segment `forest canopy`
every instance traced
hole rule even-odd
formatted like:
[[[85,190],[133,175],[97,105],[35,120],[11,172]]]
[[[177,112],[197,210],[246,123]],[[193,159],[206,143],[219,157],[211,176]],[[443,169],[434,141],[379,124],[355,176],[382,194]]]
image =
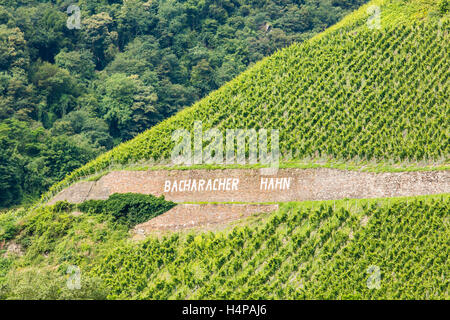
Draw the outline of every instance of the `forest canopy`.
[[[294,42],[301,42],[340,20],[343,16],[366,1],[362,0],[214,0],[126,0],[84,0],[73,3],[69,1],[0,0],[0,208],[32,200],[71,171],[116,145],[130,139],[218,88],[260,59]],[[66,10],[71,4],[80,7],[80,28],[68,28],[68,17],[73,21],[75,12]]]

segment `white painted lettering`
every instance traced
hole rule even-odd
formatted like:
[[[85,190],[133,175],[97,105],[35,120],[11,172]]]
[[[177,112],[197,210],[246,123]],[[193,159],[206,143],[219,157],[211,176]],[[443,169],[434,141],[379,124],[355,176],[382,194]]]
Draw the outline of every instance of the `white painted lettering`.
[[[207,183],[207,185],[205,191],[212,191],[212,182],[210,178]]]
[[[264,190],[268,190],[267,189],[268,178],[261,178],[260,190],[263,190],[263,186],[264,186]]]
[[[168,180],[165,181],[164,192],[170,192],[170,188],[171,182]]]
[[[233,178],[232,187],[232,191],[234,190],[238,190],[239,178],[235,178],[234,180]]]
[[[226,181],[226,191],[230,191],[231,185],[231,183],[232,179],[230,178],[229,177]]]
[[[178,181],[174,181],[172,187],[171,192],[177,192],[178,191],[177,182]]]
[[[199,182],[199,191],[203,191],[204,186],[205,182],[205,180],[201,179]]]

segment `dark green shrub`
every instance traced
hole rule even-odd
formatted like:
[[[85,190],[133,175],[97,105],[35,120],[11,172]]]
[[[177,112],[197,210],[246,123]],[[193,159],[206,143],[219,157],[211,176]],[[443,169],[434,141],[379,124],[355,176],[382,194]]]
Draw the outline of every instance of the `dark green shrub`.
[[[138,224],[145,222],[173,208],[177,204],[165,200],[163,196],[157,197],[150,195],[128,193],[126,194],[113,194],[106,200],[89,200],[77,206],[79,210],[86,213],[91,212],[89,213],[103,214],[112,218],[112,220],[126,225],[131,228]]]
[[[447,14],[445,13],[449,12],[450,8],[450,4],[448,0],[441,0],[441,2],[439,4],[439,10],[442,15]]]
[[[17,233],[19,229],[13,216],[9,215],[5,215],[4,217],[0,217],[0,241],[6,241],[14,238]]]
[[[103,200],[88,200],[78,205],[78,210],[80,210],[82,212],[87,213],[91,212],[92,213],[103,213],[103,210],[105,206],[105,201]]]
[[[66,212],[66,213],[70,212],[74,209],[75,205],[70,203],[66,201],[57,201],[52,207],[53,212],[62,213],[62,212]]]

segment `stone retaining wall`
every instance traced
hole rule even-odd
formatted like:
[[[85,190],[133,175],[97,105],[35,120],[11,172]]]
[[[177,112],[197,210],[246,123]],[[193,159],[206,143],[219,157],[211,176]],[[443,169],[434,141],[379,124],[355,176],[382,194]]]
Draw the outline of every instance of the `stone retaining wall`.
[[[321,168],[317,169],[279,169],[276,175],[262,175],[259,169],[193,170],[129,171],[112,171],[95,182],[79,182],[57,194],[48,204],[53,204],[57,201],[65,200],[74,203],[78,203],[92,199],[107,199],[112,193],[133,193],[152,194],[157,196],[164,195],[166,199],[176,202],[275,202],[317,200],[329,200],[347,198],[375,198],[422,195],[446,193],[450,192],[450,171],[428,171],[389,173],[376,173]],[[203,180],[202,188],[199,187]]]
[[[232,221],[247,217],[256,213],[266,213],[276,211],[279,205],[238,204],[180,204],[167,212],[144,223],[136,226],[133,231],[137,237],[142,236],[144,237],[148,234],[155,231],[174,231],[199,227],[205,228],[212,227],[219,224],[225,224]]]

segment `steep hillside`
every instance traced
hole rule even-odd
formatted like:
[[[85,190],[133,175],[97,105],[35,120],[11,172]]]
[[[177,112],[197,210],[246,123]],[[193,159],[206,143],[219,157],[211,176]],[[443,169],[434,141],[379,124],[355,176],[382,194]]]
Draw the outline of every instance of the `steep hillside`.
[[[448,114],[450,97],[449,15],[441,12],[437,1],[406,1],[392,0],[371,2],[346,18],[342,22],[309,41],[291,46],[262,61],[204,99],[128,142],[121,145],[69,175],[55,190],[81,177],[92,174],[114,164],[124,164],[153,159],[169,158],[173,145],[171,134],[176,128],[192,130],[194,121],[202,121],[204,130],[215,127],[223,131],[233,128],[280,129],[280,149],[283,154],[292,156],[294,160],[326,158],[344,161],[355,158],[394,163],[406,160],[428,163],[448,163],[450,147]],[[380,29],[368,27],[367,21],[370,16],[366,9],[374,5],[380,5]]]
[[[301,42],[323,31],[369,0],[285,0],[281,1],[215,0],[77,0],[30,0],[22,1],[0,0],[0,208],[33,201],[72,171],[122,142],[126,141],[195,102],[242,72],[250,65],[297,41]]]
[[[94,266],[90,275],[104,280],[110,291],[110,298],[168,299],[360,299],[449,299],[448,261],[450,228],[449,223],[450,197],[405,201],[373,203],[354,210],[346,208],[334,209],[332,204],[325,204],[319,208],[305,209],[299,204],[287,204],[276,214],[263,223],[252,226],[237,227],[229,233],[206,233],[180,238],[178,234],[161,240],[149,239],[138,245],[131,245],[111,250],[98,265]]]
[[[13,298],[208,299],[391,299],[449,299],[448,260],[450,244],[450,193],[420,197],[281,203],[278,212],[260,215],[208,233],[197,230],[151,235],[140,243],[131,239],[131,227],[154,215],[141,207],[141,195],[130,194],[131,199],[121,203],[118,196],[106,201],[85,202],[77,206],[62,201],[52,206],[13,210],[0,215],[0,299]],[[202,120],[204,128],[274,128],[280,130],[280,150],[298,160],[327,158],[344,162],[359,158],[387,164],[410,160],[430,166],[440,164],[448,171],[449,150],[449,37],[450,25],[447,2],[426,0],[375,0],[308,42],[291,46],[262,61],[201,101],[170,118],[127,143],[123,144],[73,173],[51,190],[51,194],[87,175],[94,181],[116,163],[125,166],[169,157],[173,146],[171,135],[174,130],[183,128],[192,129],[194,121]],[[367,28],[368,6],[378,5],[381,11],[380,29]],[[68,270],[81,272],[81,290],[71,290],[66,284],[72,275]],[[174,204],[152,198],[147,203],[168,209]]]
[[[93,213],[78,215],[64,207],[42,208],[30,213],[19,211],[0,216],[0,299],[74,299],[78,298],[141,299],[390,299],[449,299],[448,263],[450,230],[450,194],[411,198],[290,203],[280,204],[280,212],[254,217],[233,228],[207,233],[199,231],[153,235],[141,242],[130,241],[126,225],[114,223],[107,215]],[[81,290],[71,290],[66,285],[76,267],[81,273]],[[5,238],[9,244],[7,252],[2,245]]]

